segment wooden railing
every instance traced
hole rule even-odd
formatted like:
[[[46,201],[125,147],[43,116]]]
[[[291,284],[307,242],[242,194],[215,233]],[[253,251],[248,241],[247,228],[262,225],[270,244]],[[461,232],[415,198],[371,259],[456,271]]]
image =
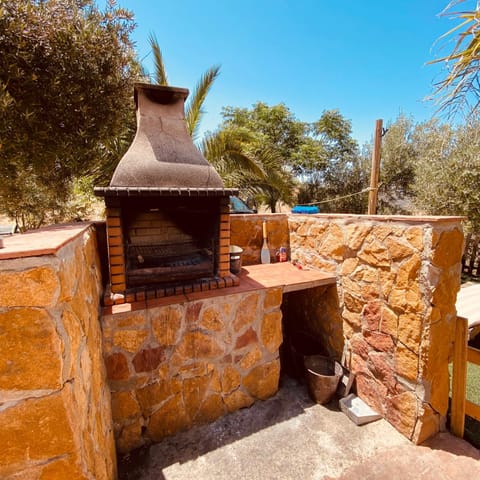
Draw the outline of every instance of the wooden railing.
[[[475,404],[466,399],[467,363],[469,362],[480,366],[480,350],[468,346],[468,320],[462,317],[457,317],[455,336],[452,382],[451,422],[451,430],[454,435],[461,437],[464,435],[465,415],[469,416],[480,421],[480,405]]]
[[[480,233],[470,233],[465,236],[465,247],[462,259],[462,272],[467,275],[471,277],[475,277],[480,278]]]

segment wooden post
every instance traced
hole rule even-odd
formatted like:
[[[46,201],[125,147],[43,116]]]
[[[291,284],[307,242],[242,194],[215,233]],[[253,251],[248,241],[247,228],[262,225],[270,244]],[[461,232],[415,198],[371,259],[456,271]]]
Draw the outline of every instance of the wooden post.
[[[463,438],[464,432],[465,419],[467,364],[468,328],[468,320],[462,317],[457,317],[456,323],[453,364],[452,387],[451,418],[451,433],[457,436]]]
[[[382,127],[383,123],[382,119],[376,120],[376,124],[374,142],[374,146],[372,154],[372,159],[371,176],[369,197],[368,204],[368,215],[376,215],[377,210],[378,185],[380,166],[381,151],[382,131]]]

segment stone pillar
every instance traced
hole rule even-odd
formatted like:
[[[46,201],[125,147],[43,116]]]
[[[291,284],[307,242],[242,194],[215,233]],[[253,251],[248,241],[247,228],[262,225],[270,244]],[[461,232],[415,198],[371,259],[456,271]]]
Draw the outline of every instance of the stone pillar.
[[[332,312],[332,304],[337,303],[337,313],[329,315],[330,321],[324,320],[317,325],[332,354],[339,358],[345,353],[349,367],[356,376],[357,394],[380,413],[398,430],[415,443],[420,443],[443,427],[447,411],[449,383],[448,364],[452,344],[456,313],[455,308],[456,294],[459,288],[463,239],[460,217],[398,217],[335,215],[298,216],[292,214],[289,218],[292,254],[301,264],[336,273],[338,277],[337,291],[331,289],[317,309]]]
[[[43,230],[6,240],[6,253],[0,251],[0,333],[0,479],[30,478],[45,480],[65,478],[108,480],[116,478],[116,463],[111,418],[110,394],[106,386],[101,347],[102,343],[98,316],[101,291],[100,268],[95,233],[91,225],[72,227],[72,235],[62,233],[60,228]],[[9,240],[25,243],[25,247],[13,252],[8,259]],[[58,235],[63,237],[55,244]]]

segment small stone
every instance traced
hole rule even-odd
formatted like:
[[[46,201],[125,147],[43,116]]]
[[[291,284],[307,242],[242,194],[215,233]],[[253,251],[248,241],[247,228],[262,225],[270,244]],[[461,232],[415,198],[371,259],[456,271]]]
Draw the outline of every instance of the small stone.
[[[133,421],[133,422],[123,427],[118,435],[117,434],[116,443],[117,449],[119,453],[127,453],[135,449],[140,447],[144,444],[144,440],[142,437],[142,422],[140,418]]]
[[[251,326],[247,331],[237,338],[236,344],[235,345],[235,349],[240,349],[247,346],[257,342],[258,340],[257,335],[255,331]]]
[[[136,354],[132,361],[132,363],[137,373],[142,372],[148,372],[154,370],[158,367],[161,362],[165,360],[165,353],[163,347],[157,347],[155,348],[150,348],[142,350]]]
[[[267,310],[280,307],[282,302],[283,294],[282,288],[271,288],[273,289],[268,289],[265,295],[264,305],[264,309]]]
[[[113,421],[117,423],[122,422],[131,417],[139,416],[140,412],[139,406],[134,397],[134,393],[130,391],[121,391],[119,392],[112,392],[111,395],[112,409],[112,413]]]
[[[383,306],[381,310],[381,317],[380,332],[391,335],[394,337],[397,337],[398,331],[398,317],[389,307]]]
[[[123,328],[146,327],[146,316],[144,313],[136,312],[127,312],[123,313],[117,314],[110,316],[111,320],[115,320],[117,328]]]
[[[377,302],[370,302],[365,305],[363,312],[363,321],[362,323],[365,328],[372,331],[378,331],[380,326],[381,318],[381,304]]]
[[[365,330],[364,333],[364,337],[367,343],[377,351],[384,352],[393,352],[394,344],[391,336],[387,334],[384,334],[380,332]]]
[[[282,313],[278,310],[265,314],[262,322],[261,331],[261,339],[264,346],[270,353],[276,352],[280,346],[283,340],[282,327]]]
[[[130,376],[130,374],[126,357],[120,353],[114,353],[106,357],[105,362],[107,373],[107,378],[110,380],[127,380]]]
[[[431,437],[437,434],[440,430],[440,415],[436,412],[427,404],[424,401],[422,404],[421,411],[424,410],[418,418],[415,427],[414,434],[412,440],[416,445],[422,444],[426,440]]]
[[[378,267],[389,267],[391,262],[387,248],[381,243],[377,240],[374,240],[364,244],[362,249],[358,254],[358,258],[364,262],[373,266]]]
[[[266,364],[258,366],[252,369],[250,373],[243,379],[242,383],[247,390],[252,396],[263,400],[268,398],[277,392],[280,372],[280,364],[278,360],[275,360]]]
[[[33,308],[14,308],[0,313],[0,390],[15,390],[58,389],[62,380],[62,351],[63,347],[55,327],[55,322],[45,310]],[[80,328],[76,328],[77,337],[81,335]]]
[[[249,407],[254,403],[254,399],[241,390],[240,389],[235,391],[230,394],[223,397],[224,402],[227,408],[228,412],[233,412],[238,410],[242,408]]]
[[[357,267],[360,261],[356,258],[348,258],[346,259],[345,259],[341,266],[340,273],[343,276],[347,276],[353,273]]]
[[[257,309],[259,298],[258,293],[250,294],[241,300],[238,306],[236,315],[233,323],[233,327],[235,332],[239,332],[247,325],[251,324],[257,316]]]
[[[241,377],[238,371],[231,365],[227,365],[224,369],[221,379],[221,385],[223,394],[228,394],[237,389],[240,385],[241,381]]]
[[[415,394],[412,392],[405,392],[398,395],[386,398],[386,407],[385,418],[401,433],[409,439],[411,439],[413,435],[415,424],[417,420],[417,400]]]
[[[204,400],[195,417],[195,424],[200,424],[210,422],[212,422],[222,416],[226,413],[226,409],[221,394],[213,393]]]
[[[347,309],[352,312],[357,313],[361,313],[363,309],[364,305],[364,302],[360,299],[346,291],[344,293],[344,304]]]
[[[396,287],[399,288],[406,289],[414,282],[418,281],[418,277],[421,264],[421,259],[418,254],[414,254],[412,257],[402,263],[399,268],[397,274]]]
[[[186,333],[183,338],[177,346],[175,352],[179,357],[179,362],[184,363],[189,361],[192,359],[209,359],[223,357],[224,353],[224,349],[217,343],[214,337],[200,331],[195,331]]]
[[[186,318],[186,322],[188,325],[192,325],[197,323],[199,319],[200,313],[203,303],[202,301],[198,302],[190,303],[187,305],[185,317]]]
[[[10,271],[0,272],[0,305],[4,307],[21,307],[25,306],[36,307],[47,307],[53,304],[60,290],[60,285],[59,280],[54,270],[49,266],[42,266],[23,271]]]
[[[155,411],[147,421],[147,434],[150,439],[155,442],[159,442],[163,438],[169,435],[172,435],[191,426],[192,422],[186,412],[181,395],[179,393],[162,404],[159,409]]]
[[[158,405],[162,403],[171,397],[179,394],[182,390],[182,382],[177,377],[170,380],[155,382],[137,390],[136,394],[143,416],[147,417],[154,409]]]
[[[458,263],[460,263],[463,251],[463,242],[464,238],[462,232],[456,228],[449,231],[445,231],[441,233],[435,246],[434,247],[434,251],[432,259],[433,264],[441,268],[446,269]]]
[[[77,425],[73,408],[74,404],[70,389],[66,388],[62,391],[40,398],[32,398],[21,402],[14,406],[0,411],[0,444],[2,449],[1,458],[1,465],[24,465],[30,462],[44,462],[54,457],[60,457],[74,452],[76,448],[73,433],[74,425]]]
[[[391,358],[388,354],[381,352],[371,352],[369,355],[369,362],[371,366],[370,370],[374,377],[383,383],[387,387],[389,394],[396,394],[396,384],[397,384],[393,368],[391,364]]]
[[[368,358],[368,354],[370,350],[370,347],[361,334],[355,334],[350,340],[350,344],[352,352],[358,355],[365,360]]]
[[[424,231],[421,227],[411,227],[406,229],[404,234],[406,239],[412,246],[418,250],[422,250],[424,245],[424,239],[423,241]]]
[[[401,343],[398,343],[395,352],[395,370],[398,375],[408,380],[413,381],[417,381],[418,373],[418,366],[419,360],[417,355]]]
[[[372,225],[360,224],[356,223],[356,224],[347,225],[345,229],[347,241],[347,246],[352,250],[357,251],[362,245],[365,240],[372,229]]]
[[[356,377],[357,395],[363,400],[379,414],[384,416],[385,409],[384,400],[387,395],[387,387],[380,381],[375,378],[369,373],[357,372]]]
[[[392,260],[397,261],[404,259],[412,255],[414,252],[411,247],[405,242],[400,239],[388,238],[384,241],[388,249]]]
[[[176,345],[179,339],[180,331],[182,326],[183,310],[177,306],[167,306],[150,312],[152,328],[159,345],[167,346]]]
[[[129,352],[136,352],[148,336],[150,334],[144,330],[116,330],[113,334],[113,345],[121,348]]]
[[[422,334],[422,316],[414,313],[408,313],[399,316],[398,335],[398,340],[411,350],[418,353],[420,346]]]
[[[214,305],[204,310],[201,317],[200,323],[200,327],[210,331],[217,332],[222,331],[225,327],[222,318],[222,313]]]
[[[260,350],[256,345],[254,348],[250,350],[240,359],[238,363],[241,368],[245,370],[249,369],[259,361],[261,360],[262,356],[262,354]]]

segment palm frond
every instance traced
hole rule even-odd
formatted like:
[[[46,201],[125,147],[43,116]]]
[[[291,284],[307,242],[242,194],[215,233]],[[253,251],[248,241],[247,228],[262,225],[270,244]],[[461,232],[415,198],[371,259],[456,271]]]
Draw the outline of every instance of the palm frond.
[[[157,38],[152,32],[149,36],[149,42],[154,56],[155,80],[158,85],[168,85],[168,80],[161,50]]]
[[[456,35],[454,46],[449,54],[428,63],[444,63],[447,70],[445,77],[434,85],[434,92],[429,99],[435,99],[439,106],[438,111],[443,111],[452,116],[465,110],[467,117],[478,110],[480,101],[480,5],[477,5],[476,9],[472,11],[451,12],[446,10],[464,0],[457,0],[449,4],[442,14],[459,19],[460,23],[441,36],[439,40]]]
[[[202,75],[199,81],[196,85],[192,93],[186,109],[186,117],[187,129],[194,140],[197,138],[199,125],[203,114],[202,106],[209,91],[220,72],[220,66],[217,65],[210,68]]]
[[[259,178],[265,178],[265,172],[261,165],[251,156],[245,152],[241,142],[242,137],[231,131],[225,130],[215,132],[204,137],[200,148],[205,158],[218,170],[225,172],[240,172],[241,175],[249,174]]]

